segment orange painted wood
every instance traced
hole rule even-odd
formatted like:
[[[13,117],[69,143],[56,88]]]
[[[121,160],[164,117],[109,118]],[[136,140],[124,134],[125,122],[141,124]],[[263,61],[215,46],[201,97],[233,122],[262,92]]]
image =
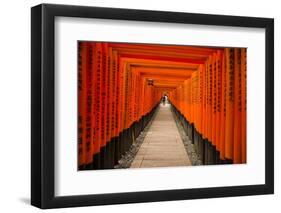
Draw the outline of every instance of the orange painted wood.
[[[93,52],[91,44],[87,43],[86,44],[86,72],[86,89],[85,118],[85,132],[86,152],[86,159],[85,163],[88,164],[92,163],[93,159],[93,134],[92,121],[93,119],[92,114],[93,110],[92,99],[93,94],[92,96],[93,88],[92,90],[93,82],[93,72],[92,68],[93,64]]]
[[[183,115],[190,124],[194,124],[195,129],[213,144],[220,153],[220,159],[232,159],[236,163],[246,163],[246,49],[232,48],[212,48],[169,45],[155,45],[97,42],[79,42],[79,65],[78,74],[79,96],[78,113],[79,165],[91,164],[94,155],[114,137],[118,136],[123,130],[130,128],[133,123],[152,110],[159,102],[164,94],[168,95],[169,99],[173,104]],[[148,84],[149,79],[153,79],[153,85]]]
[[[226,70],[227,72],[226,65],[226,59],[225,50],[224,53],[222,55],[222,60],[221,67],[222,65],[221,74],[221,84],[222,88],[221,93],[221,107],[220,130],[220,159],[225,160],[225,131],[226,113],[226,101],[227,91],[226,74]]]
[[[79,166],[85,165],[86,161],[86,149],[85,130],[85,122],[86,118],[85,111],[86,102],[85,104],[86,94],[86,73],[87,63],[86,65],[87,50],[86,45],[82,43],[79,43],[78,50],[79,48],[78,67],[78,98],[79,96],[78,103],[78,156]]]
[[[94,107],[94,111],[93,115],[95,118],[95,135],[94,154],[100,152],[101,144],[101,77],[102,79],[101,74],[102,70],[101,66],[102,54],[101,50],[102,48],[100,43],[96,43],[95,45],[94,58],[95,63],[94,64],[94,83],[95,87],[94,92],[94,97],[95,102]]]
[[[217,111],[216,107],[217,103],[217,81],[218,83],[217,76],[217,54],[215,53],[213,54],[212,63],[212,99],[212,104],[211,102],[212,108],[212,115],[211,128],[212,126],[211,135],[211,140],[213,145],[216,146],[217,146],[216,132],[217,132],[216,123],[217,115]]]
[[[216,101],[217,99],[216,106],[216,133],[215,131],[216,137],[216,147],[218,151],[221,151],[221,141],[220,136],[221,132],[221,128],[222,122],[221,124],[222,108],[222,97],[221,99],[223,87],[222,86],[222,51],[218,50],[217,53],[217,59],[216,63],[217,71],[217,84],[216,82],[217,87],[216,94],[217,96]]]
[[[225,134],[225,157],[228,159],[233,159],[233,150],[234,124],[233,119],[234,121],[234,48],[226,48],[226,113]]]
[[[241,138],[242,140],[241,133],[241,126],[242,100],[242,92],[241,77],[242,79],[241,72],[241,50],[237,48],[234,51],[234,62],[235,60],[234,67],[234,133],[234,137],[233,141],[234,145],[233,149],[233,162],[236,163],[241,163],[242,159],[241,158],[241,147]]]
[[[113,115],[112,117],[113,119],[111,127],[112,128],[113,136],[116,137],[119,135],[118,126],[118,119],[120,103],[120,88],[119,83],[120,79],[118,65],[118,58],[117,53],[116,51],[112,51],[112,68],[114,79],[114,87],[112,91],[111,90],[113,97],[113,101],[112,103],[114,111],[112,111]]]
[[[241,92],[242,90],[241,103],[242,108],[241,117],[241,161],[242,163],[246,163],[247,157],[247,148],[246,144],[247,136],[246,138],[247,128],[247,118],[246,120],[247,112],[247,83],[247,50],[246,48],[242,48],[241,51]]]
[[[106,109],[105,118],[105,137],[106,143],[109,143],[111,138],[110,127],[111,113],[110,109],[111,103],[111,93],[110,89],[111,85],[111,76],[110,63],[110,59],[109,52],[108,43],[105,43],[104,45],[105,63],[105,69],[104,69],[106,74],[105,85],[105,105]]]

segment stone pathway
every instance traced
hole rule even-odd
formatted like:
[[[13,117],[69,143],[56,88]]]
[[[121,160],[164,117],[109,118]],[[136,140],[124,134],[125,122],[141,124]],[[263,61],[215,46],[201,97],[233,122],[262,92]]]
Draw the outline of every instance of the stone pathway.
[[[138,168],[161,167],[184,166],[190,166],[191,163],[187,154],[183,143],[171,111],[169,104],[163,105],[161,103],[159,110],[156,115],[149,130],[148,131],[144,140],[138,152],[131,165],[131,168]]]

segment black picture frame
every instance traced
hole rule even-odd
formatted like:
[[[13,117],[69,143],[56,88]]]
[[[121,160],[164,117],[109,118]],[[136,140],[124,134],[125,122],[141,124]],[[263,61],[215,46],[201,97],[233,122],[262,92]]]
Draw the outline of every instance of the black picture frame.
[[[37,207],[45,209],[49,208],[70,207],[113,204],[164,201],[175,200],[237,196],[268,194],[274,193],[274,19],[265,18],[200,14],[157,11],[122,9],[95,7],[42,4],[31,8],[31,110],[31,204]],[[171,190],[105,194],[87,195],[79,195],[55,197],[54,192],[55,183],[54,158],[55,110],[54,59],[54,53],[55,49],[54,38],[54,29],[55,17],[59,16],[68,17],[94,18],[154,22],[210,25],[261,28],[265,29],[266,38],[265,59],[265,95],[266,93],[265,119],[265,184],[258,185],[232,186],[192,189],[183,189]]]

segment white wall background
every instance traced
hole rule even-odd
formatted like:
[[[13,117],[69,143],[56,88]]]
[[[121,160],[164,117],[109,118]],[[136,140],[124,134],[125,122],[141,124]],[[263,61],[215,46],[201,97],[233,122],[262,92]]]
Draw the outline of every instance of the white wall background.
[[[0,16],[1,29],[0,36],[0,66],[1,64],[0,89],[1,100],[0,109],[0,128],[1,132],[0,137],[1,144],[0,149],[1,168],[0,177],[0,206],[1,212],[38,212],[39,210],[29,205],[30,189],[30,7],[43,2],[35,0],[23,1],[10,0],[12,1],[3,1],[1,5]],[[279,58],[281,55],[280,39],[281,35],[281,19],[280,6],[278,1],[269,0],[263,1],[246,1],[242,0],[228,1],[219,0],[205,1],[200,0],[192,1],[184,0],[182,1],[178,0],[166,1],[162,0],[138,1],[127,0],[119,1],[109,0],[105,1],[83,0],[78,1],[72,0],[60,0],[54,1],[45,0],[44,3],[50,3],[113,7],[121,7],[128,8],[203,13],[233,15],[268,17],[275,18],[275,110],[275,195],[255,196],[230,198],[208,199],[180,201],[105,206],[50,210],[53,212],[73,212],[77,211],[82,212],[113,212],[121,212],[125,213],[138,212],[169,212],[173,211],[182,212],[240,212],[253,211],[267,212],[271,211],[276,212],[281,206],[281,170],[280,165],[281,159],[280,132],[281,122],[280,112],[281,104],[280,100],[281,80],[280,70],[281,66]]]

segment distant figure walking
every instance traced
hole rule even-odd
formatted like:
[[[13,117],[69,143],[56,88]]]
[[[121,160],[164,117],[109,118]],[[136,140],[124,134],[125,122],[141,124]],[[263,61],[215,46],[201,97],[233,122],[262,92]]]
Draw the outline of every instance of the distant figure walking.
[[[168,99],[167,95],[165,95],[167,94],[163,95],[162,100],[162,104],[165,105]]]

